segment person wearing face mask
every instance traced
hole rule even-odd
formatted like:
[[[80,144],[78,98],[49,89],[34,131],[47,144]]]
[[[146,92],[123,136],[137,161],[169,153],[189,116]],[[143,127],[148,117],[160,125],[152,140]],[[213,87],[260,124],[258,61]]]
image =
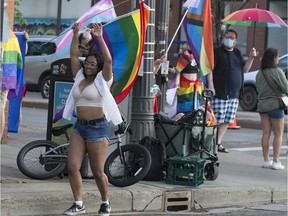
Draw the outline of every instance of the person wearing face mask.
[[[239,49],[234,46],[237,44],[237,37],[238,35],[236,31],[232,29],[228,29],[224,36],[223,42],[221,46],[214,49],[214,68],[213,72],[209,73],[207,77],[208,84],[208,88],[213,91],[214,95],[212,103],[212,108],[215,114],[215,116],[219,125],[218,130],[218,152],[222,152],[227,153],[229,152],[221,143],[229,123],[233,123],[235,118],[237,109],[238,109],[239,99],[241,96],[243,88],[244,74],[249,71],[252,65],[254,58],[259,54],[253,46],[249,54],[248,60],[245,62]]]

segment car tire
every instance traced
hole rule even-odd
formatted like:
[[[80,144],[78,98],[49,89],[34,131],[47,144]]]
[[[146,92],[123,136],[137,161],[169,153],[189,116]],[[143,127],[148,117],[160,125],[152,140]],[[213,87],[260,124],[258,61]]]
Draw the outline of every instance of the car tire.
[[[255,88],[251,86],[247,86],[243,88],[245,89],[244,90],[243,97],[240,101],[240,105],[243,110],[246,111],[255,111],[257,107],[257,93]]]
[[[50,86],[50,78],[51,77],[47,76],[43,78],[41,82],[40,89],[41,94],[43,98],[49,98]]]

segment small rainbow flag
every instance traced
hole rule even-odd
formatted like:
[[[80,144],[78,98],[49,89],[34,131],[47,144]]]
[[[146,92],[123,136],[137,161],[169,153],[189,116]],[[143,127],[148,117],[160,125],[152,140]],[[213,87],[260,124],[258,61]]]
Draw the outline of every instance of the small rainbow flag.
[[[192,66],[196,65],[196,63],[192,54],[191,55],[191,51],[185,50],[179,55],[178,61],[175,68],[176,72],[176,73],[180,73],[188,64],[191,64]]]
[[[183,58],[179,58],[177,62],[177,64],[175,68],[176,73],[180,73],[187,65],[188,64],[187,61],[186,62]]]

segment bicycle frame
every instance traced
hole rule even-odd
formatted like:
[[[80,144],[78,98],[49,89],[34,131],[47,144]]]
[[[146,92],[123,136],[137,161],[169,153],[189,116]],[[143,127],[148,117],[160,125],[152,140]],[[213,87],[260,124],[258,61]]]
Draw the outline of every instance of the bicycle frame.
[[[63,158],[67,159],[67,154],[59,154],[59,152],[54,152],[57,150],[61,148],[63,148],[63,149],[69,146],[69,142],[68,142],[64,144],[58,144],[60,145],[56,147],[45,152],[42,156],[43,158],[47,157],[52,158],[50,157],[57,158]],[[121,163],[125,163],[125,157],[123,155],[122,149],[121,147],[123,146],[122,139],[121,139],[125,134],[126,133],[122,134],[117,134],[116,137],[111,138],[110,140],[115,140],[108,144],[108,146],[111,146],[117,144],[117,148],[118,148],[120,153],[120,157]],[[49,155],[52,153],[54,153],[53,155]]]
[[[45,157],[45,155],[47,155],[56,150],[62,148],[66,147],[70,144],[68,143],[64,144],[62,144],[44,153],[46,154],[42,155]],[[50,158],[51,156],[54,157],[62,157],[67,158],[67,154],[60,154],[57,152],[53,152],[56,154],[54,155],[49,155]]]

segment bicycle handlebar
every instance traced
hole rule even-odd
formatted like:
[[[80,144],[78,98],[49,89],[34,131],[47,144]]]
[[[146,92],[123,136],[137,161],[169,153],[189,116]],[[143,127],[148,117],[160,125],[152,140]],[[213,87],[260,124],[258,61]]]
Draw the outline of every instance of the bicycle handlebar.
[[[124,121],[122,123],[118,124],[118,130],[117,130],[113,133],[117,136],[119,134],[123,134],[127,132],[128,131],[131,135],[132,133],[132,131],[130,127],[130,124]]]

